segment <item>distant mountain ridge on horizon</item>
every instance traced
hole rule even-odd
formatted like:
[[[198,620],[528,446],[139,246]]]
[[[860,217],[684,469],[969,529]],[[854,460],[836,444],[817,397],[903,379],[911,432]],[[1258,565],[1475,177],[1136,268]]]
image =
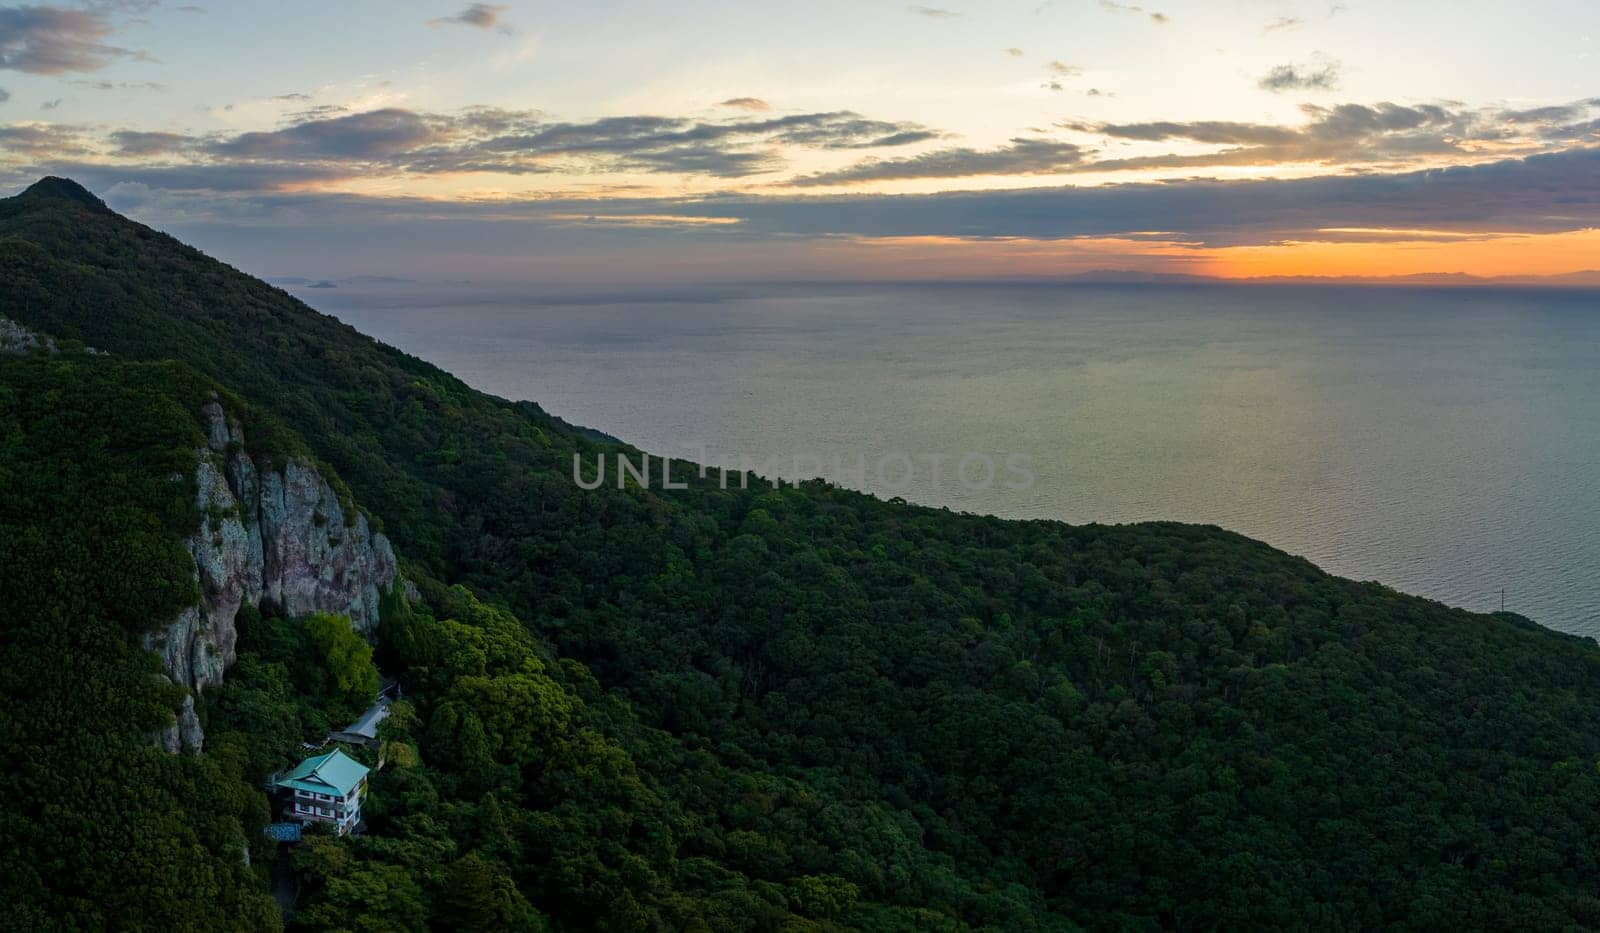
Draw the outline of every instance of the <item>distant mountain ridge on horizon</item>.
[[[1096,269],[1055,278],[1017,281],[1057,282],[1075,284],[1327,285],[1332,286],[1354,285],[1435,287],[1440,286],[1481,287],[1523,286],[1579,289],[1600,288],[1600,268],[1553,275],[1479,276],[1464,272],[1419,273],[1390,276],[1264,276],[1232,277],[1120,269]]]

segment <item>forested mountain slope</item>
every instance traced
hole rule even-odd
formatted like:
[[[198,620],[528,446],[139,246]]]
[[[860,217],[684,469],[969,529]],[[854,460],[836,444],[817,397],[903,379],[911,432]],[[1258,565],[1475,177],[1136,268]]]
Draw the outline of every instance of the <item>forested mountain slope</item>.
[[[309,874],[326,880],[299,922],[328,925],[363,908],[362,885],[404,888],[418,907],[390,923],[419,925],[460,901],[485,906],[484,927],[525,924],[536,910],[559,927],[768,929],[812,923],[874,928],[1142,928],[1600,925],[1595,837],[1600,833],[1600,649],[1511,617],[1483,617],[1324,574],[1305,562],[1219,529],[1168,524],[1110,527],[1003,521],[883,502],[823,485],[721,490],[713,477],[684,491],[580,489],[570,479],[572,455],[620,449],[571,430],[532,405],[491,398],[163,235],[115,215],[70,182],[54,181],[0,203],[0,312],[72,348],[86,344],[126,362],[173,360],[232,393],[327,462],[385,530],[428,598],[395,610],[380,631],[378,659],[416,689],[416,722],[393,737],[417,753],[417,767],[382,772],[370,837],[317,854]],[[266,727],[243,711],[294,706],[295,630],[268,618],[241,639],[241,674],[206,703],[234,734],[252,768],[272,757],[251,735],[288,743],[294,724]],[[32,448],[8,442],[7,488],[34,467]],[[7,696],[31,675],[12,671]]]

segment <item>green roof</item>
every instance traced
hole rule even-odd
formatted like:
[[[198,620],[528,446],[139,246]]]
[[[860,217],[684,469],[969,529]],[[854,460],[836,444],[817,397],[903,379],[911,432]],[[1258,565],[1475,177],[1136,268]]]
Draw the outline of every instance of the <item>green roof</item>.
[[[278,786],[298,789],[320,793],[336,793],[342,796],[348,795],[368,773],[370,769],[348,756],[340,748],[331,752],[306,759],[277,781]]]

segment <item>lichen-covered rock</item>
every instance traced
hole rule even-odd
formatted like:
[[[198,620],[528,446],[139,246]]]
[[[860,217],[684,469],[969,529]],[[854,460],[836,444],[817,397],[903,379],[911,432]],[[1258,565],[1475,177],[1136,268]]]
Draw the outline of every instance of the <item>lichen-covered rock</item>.
[[[325,612],[348,615],[355,630],[367,634],[377,629],[381,592],[398,583],[396,558],[386,537],[372,529],[365,515],[347,510],[333,488],[312,463],[296,457],[277,469],[260,469],[245,451],[241,427],[215,400],[204,407],[208,446],[197,451],[196,502],[203,520],[188,542],[201,602],[184,610],[172,623],[145,636],[145,645],[161,656],[163,667],[175,682],[196,691],[220,682],[236,655],[236,617],[241,605],[259,606],[263,598],[278,604],[289,617]],[[198,747],[203,739],[190,695],[175,724],[160,739],[165,748]]]

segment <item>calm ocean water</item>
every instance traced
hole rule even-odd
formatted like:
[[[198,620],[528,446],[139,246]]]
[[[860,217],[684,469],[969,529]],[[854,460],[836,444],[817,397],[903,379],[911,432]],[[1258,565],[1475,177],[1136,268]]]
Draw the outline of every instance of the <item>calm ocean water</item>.
[[[387,286],[300,291],[313,305],[502,397],[535,400],[557,416],[606,431],[652,451],[738,467],[742,459],[786,476],[798,470],[923,503],[1012,517],[1112,523],[1164,519],[1221,525],[1308,558],[1327,570],[1477,610],[1507,607],[1558,629],[1600,637],[1600,295],[1592,293],[1195,286],[938,286],[775,287],[666,295],[495,294],[483,289]],[[1030,487],[1004,465],[1014,454],[1034,477]],[[997,479],[985,486],[984,456],[997,463]],[[970,454],[965,480],[955,474],[961,456]]]

